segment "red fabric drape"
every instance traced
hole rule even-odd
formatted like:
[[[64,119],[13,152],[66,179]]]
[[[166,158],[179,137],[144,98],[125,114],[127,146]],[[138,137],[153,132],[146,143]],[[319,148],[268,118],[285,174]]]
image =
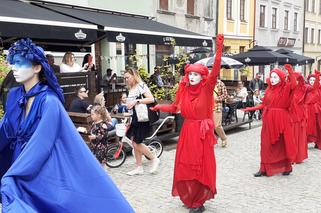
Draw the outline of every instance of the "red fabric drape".
[[[217,142],[214,133],[213,110],[214,100],[213,95],[214,89],[220,69],[221,59],[223,44],[223,36],[217,36],[217,50],[212,72],[207,76],[207,67],[200,65],[187,65],[186,72],[184,77],[180,83],[176,96],[175,102],[171,105],[161,105],[156,107],[162,111],[175,112],[180,111],[184,118],[184,122],[180,134],[177,146],[172,191],[172,196],[179,196],[182,202],[189,208],[195,208],[201,206],[205,201],[213,198],[216,193],[216,165],[214,149],[213,145]],[[191,71],[200,73],[203,77],[201,82],[197,85],[189,85],[188,74]]]
[[[293,135],[293,130],[288,109],[290,105],[290,101],[291,91],[296,87],[296,81],[293,75],[293,70],[286,66],[289,72],[289,81],[285,81],[285,75],[282,70],[274,69],[270,72],[276,72],[280,77],[281,81],[276,85],[269,85],[266,91],[263,101],[264,109],[263,108],[261,139],[261,165],[260,172],[266,172],[268,176],[281,172],[286,172],[291,170],[291,165],[296,155],[297,149]]]

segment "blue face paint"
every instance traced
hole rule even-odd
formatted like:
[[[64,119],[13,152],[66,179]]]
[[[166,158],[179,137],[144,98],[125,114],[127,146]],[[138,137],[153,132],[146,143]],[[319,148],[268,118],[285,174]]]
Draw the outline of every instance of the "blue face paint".
[[[22,56],[18,54],[16,55],[14,55],[13,59],[12,63],[13,61],[12,65],[13,65],[17,68],[30,68],[32,67],[32,63],[28,60]]]
[[[32,78],[35,74],[31,61],[30,61],[26,59],[22,56],[18,54],[16,55],[14,55],[12,62],[12,68],[14,76],[17,82],[22,83],[23,83]]]

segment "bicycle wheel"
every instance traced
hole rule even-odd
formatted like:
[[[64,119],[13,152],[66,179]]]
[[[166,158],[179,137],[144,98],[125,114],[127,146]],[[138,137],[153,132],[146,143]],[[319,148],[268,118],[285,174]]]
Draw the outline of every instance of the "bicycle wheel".
[[[105,157],[106,161],[105,161],[107,166],[111,168],[117,168],[121,166],[125,161],[127,156],[126,155],[125,151],[123,150],[121,146],[112,146],[107,149]]]
[[[162,142],[158,139],[152,139],[152,141],[147,145],[148,147],[156,156],[158,158],[162,155],[163,151],[163,147]],[[145,158],[148,158],[146,159],[150,160],[146,155]]]

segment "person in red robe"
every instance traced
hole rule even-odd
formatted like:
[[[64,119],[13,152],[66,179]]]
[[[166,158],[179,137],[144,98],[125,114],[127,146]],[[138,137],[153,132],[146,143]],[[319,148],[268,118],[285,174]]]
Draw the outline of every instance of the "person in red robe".
[[[216,39],[217,50],[213,67],[211,72],[208,76],[208,68],[201,64],[189,64],[185,66],[185,75],[179,85],[174,103],[170,105],[157,105],[151,110],[158,110],[176,113],[180,112],[184,118],[184,122],[180,134],[177,146],[172,191],[172,196],[179,196],[186,207],[190,208],[190,212],[202,212],[205,210],[204,205],[205,201],[213,198],[216,193],[216,164],[214,150],[214,145],[217,141],[214,135],[213,109],[214,103],[213,95],[214,89],[220,69],[223,44],[224,39],[223,35],[218,35]]]
[[[319,72],[315,72],[315,74],[312,74],[308,76],[307,80],[309,84],[307,95],[305,103],[306,107],[307,121],[307,142],[310,143],[315,143],[315,148],[317,148],[321,149],[320,130],[321,124],[320,126],[321,121],[320,114],[321,116],[320,110],[320,106],[319,102],[320,96],[319,88],[320,84],[319,80],[320,78],[320,74]]]
[[[305,100],[309,87],[305,83],[305,81],[303,77],[300,73],[294,71],[294,75],[296,79],[297,83],[297,84],[296,88],[292,91],[291,102],[289,110],[290,115],[293,128],[293,131],[295,142],[297,145],[297,154],[295,160],[294,158],[294,163],[300,163],[304,160],[308,158],[308,152],[307,139],[306,132],[307,118],[305,108]]]
[[[261,157],[260,170],[253,175],[256,177],[267,176],[271,176],[278,173],[282,173],[284,175],[289,175],[292,171],[292,163],[296,155],[296,149],[297,149],[293,135],[293,131],[291,123],[290,116],[288,109],[290,106],[291,91],[296,87],[296,82],[291,65],[286,64],[284,67],[289,71],[288,80],[286,80],[286,73],[275,67],[270,73],[270,82],[264,96],[262,104],[255,107],[250,107],[243,110],[244,111],[251,111],[261,109],[263,108],[261,138],[261,150],[260,155]]]

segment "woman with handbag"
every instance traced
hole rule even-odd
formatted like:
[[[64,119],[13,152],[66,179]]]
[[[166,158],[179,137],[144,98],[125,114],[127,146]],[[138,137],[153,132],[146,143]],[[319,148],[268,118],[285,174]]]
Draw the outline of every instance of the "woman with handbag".
[[[144,172],[142,165],[142,155],[144,155],[151,159],[151,166],[150,173],[154,173],[157,171],[160,161],[149,149],[142,141],[149,136],[151,129],[150,122],[148,118],[148,110],[147,105],[156,102],[152,94],[147,86],[141,79],[137,71],[131,68],[127,68],[124,74],[124,78],[128,87],[129,91],[127,99],[127,109],[132,111],[132,120],[129,128],[127,131],[126,136],[132,140],[135,155],[136,163],[136,168],[133,170],[127,173],[127,175],[142,175]]]
[[[169,105],[157,105],[151,109],[176,113],[180,111],[184,118],[184,122],[180,133],[176,151],[176,154],[172,192],[172,196],[179,196],[181,200],[187,208],[190,208],[190,213],[202,212],[206,210],[203,205],[207,200],[213,199],[216,193],[216,164],[214,150],[214,145],[217,141],[214,135],[213,109],[214,105],[214,88],[217,82],[217,78],[220,71],[222,51],[224,38],[223,35],[217,35],[216,39],[217,49],[213,68],[210,74],[207,67],[201,64],[189,64],[185,66],[185,76],[181,81],[173,104]]]

